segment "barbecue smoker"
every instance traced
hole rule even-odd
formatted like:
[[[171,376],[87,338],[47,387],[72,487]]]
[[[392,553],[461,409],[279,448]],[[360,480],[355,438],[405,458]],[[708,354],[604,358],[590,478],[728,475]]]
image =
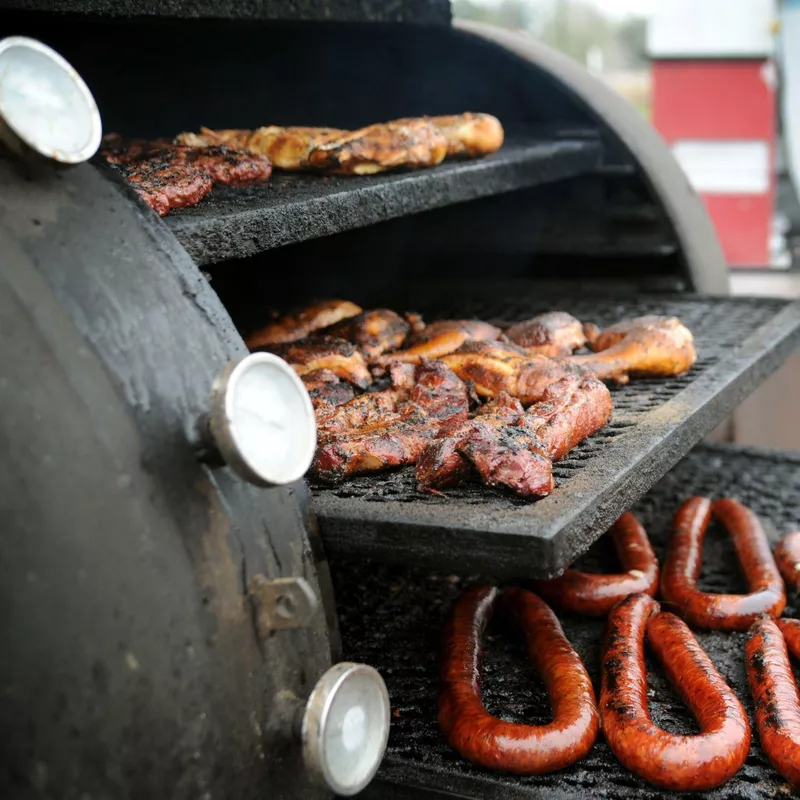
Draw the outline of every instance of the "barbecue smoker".
[[[392,706],[390,745],[369,797],[538,797],[603,791],[614,797],[655,797],[655,793],[620,767],[602,742],[574,769],[528,779],[480,771],[449,751],[435,724],[437,644],[443,618],[463,576],[479,573],[497,580],[555,576],[581,555],[623,511],[635,505],[659,552],[676,504],[691,493],[738,496],[784,532],[798,523],[799,459],[719,447],[688,452],[788,355],[800,339],[800,306],[784,301],[727,298],[726,266],[704,209],[659,138],[623,101],[568,60],[521,35],[452,22],[447,2],[137,2],[2,2],[2,36],[29,36],[48,44],[70,61],[93,91],[106,131],[151,138],[206,126],[251,128],[270,123],[352,127],[409,115],[486,111],[506,127],[506,145],[494,156],[416,172],[351,178],[277,174],[265,186],[216,190],[199,205],[159,219],[101,163],[30,169],[8,151],[0,154],[0,331],[0,475],[2,655],[0,659],[0,795],[11,798],[310,798],[350,792],[365,782],[380,754],[387,715],[379,677],[349,661],[377,667],[387,683]],[[509,323],[555,307],[600,324],[644,313],[676,314],[695,334],[699,360],[686,376],[614,389],[614,421],[556,466],[557,490],[539,503],[523,503],[475,485],[438,497],[418,494],[409,470],[349,481],[338,487],[256,485],[231,438],[209,446],[208,430],[237,377],[225,365],[247,353],[240,335],[264,323],[266,310],[327,296],[424,313]],[[546,719],[547,704],[518,647],[489,639],[488,710],[516,721]],[[745,769],[714,797],[771,796],[780,782],[755,744]],[[747,699],[739,636],[706,633],[700,639],[741,698]],[[596,621],[565,620],[567,632],[596,680],[601,627]],[[653,716],[676,731],[692,729],[687,713],[656,676]],[[733,554],[722,543],[707,561],[715,586],[738,591]]]

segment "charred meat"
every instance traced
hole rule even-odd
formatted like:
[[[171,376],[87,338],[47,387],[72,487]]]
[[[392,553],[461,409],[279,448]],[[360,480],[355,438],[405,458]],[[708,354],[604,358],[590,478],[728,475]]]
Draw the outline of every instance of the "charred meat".
[[[162,217],[172,209],[195,205],[210,192],[213,184],[244,185],[269,179],[272,167],[267,157],[234,151],[226,147],[209,147],[195,148],[170,144],[162,140],[151,141],[138,139],[127,140],[114,133],[105,136],[101,156],[124,176],[146,203]]]
[[[257,348],[256,350],[274,353],[285,360],[301,377],[319,370],[328,370],[339,378],[363,389],[369,385],[372,379],[362,354],[354,345],[343,340],[330,337],[319,336],[306,338],[297,342],[269,345]]]
[[[441,358],[462,380],[471,381],[478,396],[492,398],[503,392],[517,398],[526,406],[543,399],[547,387],[567,376],[581,374],[581,370],[567,363],[539,355],[530,354],[516,345],[499,342],[468,342],[452,354]]]
[[[611,394],[605,384],[595,377],[590,375],[580,377],[570,375],[548,386],[541,400],[528,408],[527,414],[532,420],[538,437],[545,446],[548,454],[554,461],[560,460],[582,441],[597,432],[609,422],[613,409]]]
[[[327,369],[320,369],[302,375],[302,380],[309,394],[315,411],[333,409],[353,399],[355,395],[352,386]]]
[[[329,483],[336,483],[348,477],[379,471],[389,468],[416,463],[426,444],[436,437],[441,427],[449,422],[467,420],[468,402],[466,387],[445,365],[436,360],[419,366],[416,375],[416,384],[410,393],[408,401],[399,406],[396,412],[386,414],[380,422],[334,435],[319,444],[312,469],[318,478]]]
[[[591,325],[585,326],[590,345],[595,353],[584,356],[574,356],[569,360],[573,363],[587,368],[601,379],[627,383],[630,377],[669,377],[685,373],[697,361],[692,333],[675,317],[643,316],[618,323],[602,331]]]
[[[305,337],[314,332],[331,326],[343,320],[354,317],[362,312],[361,307],[349,301],[335,299],[318,302],[290,312],[248,335],[245,339],[247,346],[252,349],[263,346],[296,341]]]
[[[417,168],[437,165],[447,156],[477,157],[498,150],[503,141],[503,128],[497,119],[487,114],[465,113],[451,116],[406,118],[372,125],[351,131],[334,128],[266,126],[255,130],[213,130],[202,127],[199,134],[185,132],[176,138],[178,143],[194,146],[223,145],[265,155],[281,170],[315,170],[344,174],[372,174],[396,168]]]
[[[486,485],[506,488],[523,497],[539,497],[548,495],[553,489],[552,461],[547,454],[544,444],[538,439],[535,428],[516,399],[505,395],[487,404],[475,418],[459,423],[450,423],[424,450],[417,463],[416,474],[420,488],[436,491],[457,485],[466,480],[474,468]]]
[[[241,130],[214,131],[203,127],[200,134],[181,134],[176,141],[194,146],[203,145],[224,144],[267,156],[279,168],[289,170],[318,170],[330,173],[351,174],[372,174],[400,167],[410,168],[435,165],[442,162],[448,150],[448,141],[436,125],[422,117],[372,125],[353,131],[330,128],[266,126],[253,131]]]
[[[411,337],[411,346],[407,349],[390,353],[376,360],[377,363],[385,366],[394,361],[415,364],[421,363],[423,359],[436,359],[456,351],[466,342],[496,340],[501,334],[500,329],[481,320],[444,320],[429,324]]]
[[[505,332],[510,341],[522,347],[529,353],[555,357],[566,356],[585,346],[587,342],[583,324],[574,317],[566,312],[555,311],[539,315],[531,319],[514,325]]]
[[[400,347],[408,336],[411,326],[403,317],[388,309],[378,309],[361,313],[340,322],[326,329],[323,333],[347,340],[359,346],[368,361],[374,360],[386,352]]]
[[[506,488],[523,497],[539,497],[548,495],[553,489],[552,462],[563,457],[579,443],[602,428],[610,419],[612,408],[611,396],[606,386],[595,377],[568,375],[547,387],[542,399],[525,411],[518,400],[503,392],[480,409],[474,419],[443,429],[438,437],[425,448],[417,464],[416,476],[421,488],[436,491],[462,483],[474,469],[486,485]]]
[[[369,392],[351,399],[347,402],[334,408],[322,409],[316,414],[318,442],[325,441],[333,436],[379,424],[393,418],[398,409],[398,404],[408,399],[408,392],[396,389],[388,389],[383,391]]]

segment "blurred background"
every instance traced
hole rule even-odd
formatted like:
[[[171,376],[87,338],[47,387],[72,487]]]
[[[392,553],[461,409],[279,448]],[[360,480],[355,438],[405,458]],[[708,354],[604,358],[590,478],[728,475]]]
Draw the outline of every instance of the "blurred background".
[[[709,210],[731,270],[731,290],[734,294],[800,297],[800,209],[797,188],[800,183],[800,0],[453,0],[453,15],[525,32],[579,62],[622,95],[660,131]],[[797,409],[800,396],[800,355],[795,355],[717,430],[712,438],[766,447],[800,449],[800,422]]]

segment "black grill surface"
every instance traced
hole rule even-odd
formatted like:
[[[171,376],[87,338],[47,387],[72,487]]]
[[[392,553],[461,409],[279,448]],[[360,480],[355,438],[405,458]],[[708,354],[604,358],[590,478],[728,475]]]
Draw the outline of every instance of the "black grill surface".
[[[369,176],[328,176],[275,173],[269,182],[253,187],[218,187],[196,207],[174,211],[165,221],[198,264],[210,264],[229,259],[245,257],[283,245],[332,234],[431,209],[569,178],[592,170],[600,164],[601,148],[599,142],[574,140],[551,141],[529,138],[508,140],[500,151],[485,158],[465,161],[454,160],[429,169]]]
[[[699,361],[687,375],[667,380],[641,380],[613,390],[615,410],[612,422],[555,467],[557,487],[551,496],[538,501],[524,501],[475,484],[449,491],[447,498],[423,494],[415,489],[414,468],[351,480],[335,488],[315,487],[314,506],[329,553],[359,553],[384,560],[454,569],[479,570],[489,562],[498,574],[522,577],[548,577],[559,573],[587,549],[589,544],[719,422],[793,350],[799,340],[800,305],[772,299],[713,299],[681,296],[630,300],[582,300],[526,296],[524,291],[513,300],[435,306],[440,317],[476,317],[507,324],[555,307],[568,310],[581,319],[603,325],[641,314],[677,314],[694,333]]]
[[[335,562],[335,579],[345,659],[373,664],[386,679],[393,710],[389,748],[375,784],[362,795],[377,798],[422,797],[426,790],[456,797],[493,798],[637,798],[652,800],[671,794],[654,790],[616,762],[605,742],[599,740],[587,758],[567,770],[544,776],[522,778],[489,771],[467,763],[448,747],[436,724],[439,635],[450,606],[463,588],[479,579],[355,561]],[[772,540],[800,526],[800,456],[759,452],[723,446],[698,447],[648,493],[633,509],[648,531],[659,558],[663,555],[671,518],[681,501],[694,494],[737,497],[762,516]],[[549,721],[549,708],[543,685],[528,663],[519,637],[492,624],[487,635],[483,698],[489,712],[510,721],[537,724]],[[766,761],[754,730],[754,743],[745,765],[731,782],[711,792],[695,795],[715,799],[783,797],[789,789]],[[700,642],[753,718],[743,661],[745,634],[707,632],[697,634]],[[701,586],[710,592],[746,592],[729,538],[711,529],[706,541]],[[698,732],[694,720],[671,689],[655,659],[649,659],[650,709],[657,724],[671,732]],[[566,634],[581,656],[598,692],[602,621],[559,614]],[[587,569],[614,569],[603,539],[579,563]],[[790,595],[786,616],[796,616],[800,608]]]

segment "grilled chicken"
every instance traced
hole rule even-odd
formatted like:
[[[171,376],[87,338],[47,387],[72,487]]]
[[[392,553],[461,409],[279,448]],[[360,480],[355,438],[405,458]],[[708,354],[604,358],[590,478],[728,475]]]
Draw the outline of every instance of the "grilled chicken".
[[[371,383],[372,379],[362,354],[353,344],[333,337],[306,337],[302,341],[267,345],[254,349],[273,353],[284,359],[301,377],[319,370],[328,370],[338,377],[360,388],[364,389]]]
[[[498,342],[479,342],[466,342],[456,353],[442,357],[443,361],[464,381],[471,381],[478,396],[492,398],[503,392],[517,398],[526,406],[542,399],[548,386],[566,376],[582,373],[575,366],[540,355],[529,354],[517,345]]]
[[[355,395],[352,386],[327,369],[320,369],[303,375],[302,380],[309,394],[313,406],[319,418],[319,411],[333,409],[353,399]]]
[[[448,141],[436,125],[424,118],[415,118],[371,125],[346,134],[334,140],[323,143],[314,148],[309,155],[309,166],[332,173],[361,175],[377,173],[396,168],[414,168],[435,166],[443,161],[448,151]]]
[[[426,325],[420,332],[413,335],[411,341],[412,346],[405,350],[393,352],[374,360],[377,364],[385,366],[393,362],[419,364],[424,359],[436,359],[456,351],[466,342],[496,340],[501,334],[500,328],[478,320],[443,320]]]
[[[548,386],[541,401],[534,404],[526,412],[518,400],[503,392],[479,410],[474,419],[456,425],[450,424],[426,447],[417,464],[417,479],[421,488],[436,491],[462,483],[474,468],[486,485],[506,487],[522,497],[540,497],[549,494],[553,488],[552,461],[562,458],[579,443],[602,428],[611,417],[612,401],[607,387],[596,377],[569,375]]]
[[[266,155],[278,168],[290,170],[320,170],[331,173],[352,174],[372,174],[399,167],[424,167],[440,164],[448,152],[448,140],[435,124],[423,118],[414,118],[373,125],[353,131],[329,128],[267,126],[254,131],[234,130],[213,131],[206,128],[201,128],[201,134],[181,134],[176,141],[192,145],[223,144]]]
[[[104,139],[101,155],[124,176],[146,203],[162,217],[172,209],[195,205],[210,192],[213,184],[244,185],[268,179],[273,167],[267,157],[245,152],[237,152],[225,147],[218,146],[198,148],[171,144],[162,140],[127,140],[117,134],[108,134]]]
[[[400,347],[408,335],[411,326],[405,319],[389,309],[377,309],[356,315],[325,329],[322,333],[344,339],[358,345],[368,360],[373,360],[387,351]]]
[[[176,143],[194,146],[225,145],[229,147],[267,156],[277,168],[291,170],[306,169],[310,167],[310,157],[315,147],[338,140],[349,132],[341,129],[296,126],[290,127],[269,126],[252,130],[230,129],[216,131],[202,126],[200,134],[190,133],[183,133],[176,137]]]
[[[566,356],[585,346],[587,341],[582,323],[574,317],[566,312],[555,311],[539,315],[510,327],[505,333],[509,340],[522,347],[528,352],[553,357]]]
[[[361,307],[349,301],[334,299],[319,302],[287,314],[248,335],[244,341],[250,349],[267,345],[290,342],[301,339],[316,331],[333,325],[338,322],[355,316],[361,313]]]
[[[255,130],[213,130],[202,127],[200,134],[183,133],[176,138],[177,143],[195,146],[223,145],[265,155],[279,168],[289,170],[321,170],[326,172],[348,174],[372,174],[400,167],[411,168],[437,165],[447,156],[479,156],[497,150],[503,143],[503,129],[498,119],[486,114],[465,113],[460,115],[408,118],[372,125],[353,131],[331,128],[266,126]]]
[[[591,325],[585,326],[590,345],[596,352],[585,356],[573,356],[569,362],[589,369],[601,379],[627,383],[630,376],[647,377],[668,377],[684,373],[695,363],[696,353],[692,334],[676,317],[644,316],[618,323],[602,331]]]
[[[448,143],[447,156],[452,157],[464,156],[471,157],[481,156],[495,152],[502,146],[504,139],[504,129],[497,118],[489,114],[468,112],[463,114],[431,117],[427,118],[436,125],[445,137]]]
[[[416,463],[426,443],[435,438],[440,428],[450,420],[466,420],[468,411],[467,387],[440,361],[431,361],[419,367],[416,374],[416,382],[407,402],[399,406],[396,413],[388,413],[377,423],[334,435],[319,444],[312,469],[319,479],[334,484],[347,477],[374,472],[393,467]]]

